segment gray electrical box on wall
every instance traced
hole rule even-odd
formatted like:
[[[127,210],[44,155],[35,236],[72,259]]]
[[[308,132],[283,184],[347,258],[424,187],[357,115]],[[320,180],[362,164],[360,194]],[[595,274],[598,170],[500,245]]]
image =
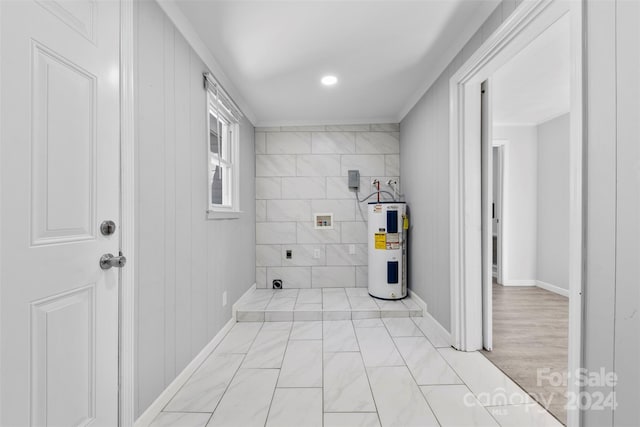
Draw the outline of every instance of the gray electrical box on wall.
[[[354,189],[352,190],[358,191],[359,189],[360,179],[360,175],[359,170],[349,170],[348,173],[348,185],[349,189]]]

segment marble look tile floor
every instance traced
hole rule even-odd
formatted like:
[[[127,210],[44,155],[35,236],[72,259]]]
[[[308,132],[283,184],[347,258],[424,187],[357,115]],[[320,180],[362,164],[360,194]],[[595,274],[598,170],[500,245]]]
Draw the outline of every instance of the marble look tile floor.
[[[417,316],[422,316],[422,310],[410,297],[397,301],[386,301],[377,299],[370,296],[366,288],[321,288],[319,289],[284,289],[280,290],[266,289],[256,289],[239,303],[236,312],[236,319],[240,322],[305,321],[334,320],[352,320],[376,318],[405,318]]]
[[[331,321],[237,322],[218,346],[152,422],[151,427],[192,427],[219,426],[234,427],[267,426],[271,427],[342,426],[561,426],[559,422],[534,401],[488,360],[476,352],[469,353],[457,352],[443,342],[421,317],[407,317],[400,320],[381,318]]]

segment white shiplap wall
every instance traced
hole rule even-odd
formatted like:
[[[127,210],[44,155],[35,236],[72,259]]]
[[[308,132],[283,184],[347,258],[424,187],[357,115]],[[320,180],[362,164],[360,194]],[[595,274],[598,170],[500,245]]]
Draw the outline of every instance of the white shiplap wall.
[[[136,1],[136,89],[137,168],[136,243],[137,254],[136,305],[136,406],[136,416],[140,415],[176,376],[215,335],[231,317],[231,306],[255,281],[254,128],[248,121],[242,121],[240,130],[241,200],[242,217],[236,220],[214,221],[206,219],[208,185],[207,176],[206,94],[202,82],[202,74],[207,68],[154,1]],[[228,291],[228,304],[222,307],[222,293]]]
[[[600,368],[617,374],[617,384],[613,387],[591,387],[586,391],[607,394],[614,391],[618,407],[614,412],[610,409],[583,411],[583,425],[587,427],[607,425],[614,426],[640,426],[640,387],[640,333],[640,287],[637,282],[640,275],[640,168],[640,145],[637,140],[640,133],[640,49],[640,3],[636,1],[617,0],[613,1],[586,1],[586,140],[586,252],[584,295],[584,367],[597,373]]]
[[[360,199],[371,193],[371,181],[376,178],[384,182],[391,178],[399,181],[399,133],[397,124],[367,124],[363,125],[256,128],[256,279],[258,287],[271,287],[273,279],[282,279],[284,288],[367,287],[367,216],[366,203],[357,204],[355,194],[347,187],[347,170],[360,169],[361,181]],[[313,220],[313,213],[334,213],[334,226],[333,230],[315,230]],[[286,250],[292,250],[292,259],[286,259]],[[383,184],[382,189],[391,190]]]

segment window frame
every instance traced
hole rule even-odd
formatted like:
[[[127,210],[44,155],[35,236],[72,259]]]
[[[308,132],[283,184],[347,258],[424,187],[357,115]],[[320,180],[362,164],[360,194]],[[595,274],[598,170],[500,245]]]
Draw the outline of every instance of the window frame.
[[[240,179],[239,142],[239,121],[223,104],[211,90],[207,90],[206,124],[207,128],[206,138],[207,156],[207,198],[208,204],[207,219],[230,219],[239,218],[241,214],[239,196]],[[223,168],[229,170],[228,196],[230,200],[230,204],[213,204],[212,184],[215,168],[219,161]],[[215,123],[222,122],[227,124],[227,144],[228,158],[212,152],[211,147],[212,117],[215,118]],[[223,195],[225,192],[223,180]],[[221,151],[223,152],[221,143]]]

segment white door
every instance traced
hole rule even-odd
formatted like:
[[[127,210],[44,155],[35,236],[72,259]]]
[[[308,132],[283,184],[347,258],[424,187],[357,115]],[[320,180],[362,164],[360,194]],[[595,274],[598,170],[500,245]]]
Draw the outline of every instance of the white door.
[[[102,220],[112,220],[119,225],[119,2],[94,0],[2,0],[0,4],[0,91],[1,95],[0,144],[0,426],[117,426],[118,392],[118,269],[101,270],[98,259],[105,253],[119,254],[119,233],[106,237],[100,233]]]
[[[492,213],[492,145],[491,130],[492,122],[490,106],[489,81],[484,81],[481,86],[481,145],[482,207],[482,264],[483,328],[483,347],[487,350],[492,350],[492,256],[493,252]]]

